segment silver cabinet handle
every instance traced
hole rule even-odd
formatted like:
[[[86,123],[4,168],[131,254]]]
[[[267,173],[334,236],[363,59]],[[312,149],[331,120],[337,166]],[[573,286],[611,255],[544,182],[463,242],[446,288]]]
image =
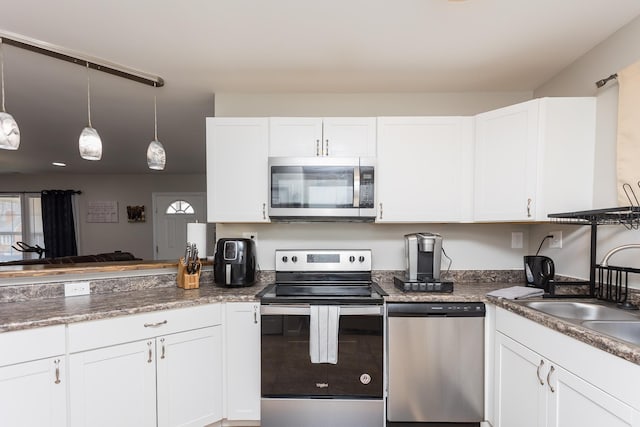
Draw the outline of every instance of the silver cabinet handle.
[[[316,156],[320,156],[320,141],[318,138],[316,141]]]
[[[329,141],[327,138],[325,141],[325,154],[323,155],[328,156],[329,154]]]
[[[60,376],[60,359],[56,359],[54,362],[55,368],[55,379],[54,383],[56,384],[60,384],[61,383]]]
[[[544,381],[542,379],[540,375],[540,372],[544,365],[544,359],[543,361],[541,358],[540,363],[537,369],[537,377],[539,381],[540,385],[544,385]]]
[[[147,343],[148,347],[148,358],[147,362],[150,363],[152,363],[153,359],[152,358],[153,353],[152,352],[152,346],[153,342],[152,341],[148,341]]]
[[[379,218],[382,219],[383,219],[383,205],[381,202],[379,205]]]
[[[527,200],[527,217],[530,218],[531,218],[531,206],[532,200],[533,199],[529,198]]]
[[[262,206],[262,215],[264,220],[268,219],[266,217],[266,203],[263,203]]]
[[[550,390],[553,394],[555,391],[555,389],[551,384],[550,378],[552,374],[555,370],[554,366],[552,365],[547,375],[547,383]]]
[[[165,359],[165,338],[161,338],[160,340],[161,344],[161,359]]]
[[[154,327],[152,328],[159,327],[168,323],[167,319],[163,321],[152,323],[145,323],[144,326],[145,328],[150,327]]]
[[[254,305],[253,313],[254,317],[254,324],[258,324],[258,305]]]

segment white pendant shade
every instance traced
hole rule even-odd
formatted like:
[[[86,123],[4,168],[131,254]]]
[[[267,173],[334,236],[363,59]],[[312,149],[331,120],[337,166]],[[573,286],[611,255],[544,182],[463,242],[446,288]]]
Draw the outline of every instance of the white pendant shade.
[[[17,124],[14,118],[9,114],[5,112],[0,112],[0,148],[8,150],[16,150],[19,148],[20,140],[20,132]]]
[[[147,159],[148,167],[153,170],[164,170],[166,161],[166,154],[163,146],[161,142],[155,140],[150,142],[147,151]]]
[[[20,143],[20,132],[17,123],[10,113],[6,113],[5,104],[4,73],[4,60],[2,48],[2,40],[0,37],[0,91],[1,99],[0,122],[0,148],[8,150],[17,150]]]
[[[79,140],[79,148],[80,154],[83,159],[96,161],[101,159],[102,153],[102,144],[101,139],[98,133],[94,128],[90,127],[85,127],[82,131]]]

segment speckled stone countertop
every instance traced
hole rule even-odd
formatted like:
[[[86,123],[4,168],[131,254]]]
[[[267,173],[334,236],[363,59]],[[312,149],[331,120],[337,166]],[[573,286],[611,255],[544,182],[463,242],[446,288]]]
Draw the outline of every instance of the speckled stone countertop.
[[[255,294],[261,290],[272,280],[270,275],[262,275],[259,282],[249,287],[223,288],[212,285],[208,280],[198,288],[186,290],[175,285],[115,292],[94,294],[83,296],[46,298],[27,301],[0,303],[0,332],[5,332],[54,325],[101,319],[146,312],[187,307],[210,303],[227,302],[257,301]]]
[[[488,302],[495,305],[534,321],[549,328],[588,344],[604,351],[622,358],[633,363],[640,365],[640,346],[617,339],[582,326],[578,321],[575,322],[554,316],[529,308],[523,304],[524,301],[501,299],[493,297],[487,297]],[[593,302],[607,305],[609,304],[596,300],[584,299],[576,300],[574,299],[570,301],[589,302]],[[527,301],[533,301],[541,299],[527,299]]]
[[[273,272],[260,272],[258,283],[249,287],[223,288],[212,285],[211,271],[203,274],[199,289],[184,290],[175,286],[175,275],[150,284],[129,278],[132,283],[130,288],[120,284],[117,291],[109,292],[92,283],[92,295],[69,297],[55,296],[24,301],[0,302],[0,333],[47,326],[102,319],[147,312],[222,302],[247,302],[258,301],[256,295],[274,280]],[[491,291],[519,284],[519,275],[512,272],[501,274],[489,273],[474,276],[472,281],[465,281],[466,277],[454,276],[454,293],[436,293],[404,292],[396,288],[393,283],[394,272],[374,272],[374,279],[388,295],[384,298],[388,302],[425,302],[434,301],[469,302],[474,301],[487,302],[506,309],[557,331],[636,364],[640,364],[640,347],[585,328],[579,324],[557,318],[526,307],[521,302],[495,298],[485,295]]]

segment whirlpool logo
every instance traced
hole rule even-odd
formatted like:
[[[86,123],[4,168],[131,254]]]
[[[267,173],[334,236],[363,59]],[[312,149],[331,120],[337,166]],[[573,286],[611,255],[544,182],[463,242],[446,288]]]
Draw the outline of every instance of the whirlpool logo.
[[[329,386],[329,384],[327,383],[316,383],[316,387],[319,388],[328,388]]]

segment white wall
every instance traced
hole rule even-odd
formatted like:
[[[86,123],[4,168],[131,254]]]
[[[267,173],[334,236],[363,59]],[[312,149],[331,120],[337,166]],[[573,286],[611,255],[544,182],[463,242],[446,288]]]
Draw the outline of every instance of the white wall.
[[[471,115],[531,99],[532,91],[517,92],[447,93],[347,93],[335,94],[315,93],[277,94],[219,93],[215,94],[215,115],[221,117],[246,117],[307,116],[311,117],[350,116],[354,117],[373,116]]]
[[[517,224],[422,224],[295,223],[291,224],[221,224],[217,226],[217,237],[241,237],[243,232],[258,232],[258,263],[263,270],[272,270],[274,266],[274,250],[285,248],[369,248],[373,250],[373,269],[399,270],[404,268],[403,250],[403,234],[422,231],[438,232],[443,235],[445,251],[453,260],[452,270],[475,269],[522,269],[522,257],[527,250],[529,227]],[[531,99],[532,92],[502,92],[498,93],[443,93],[345,94],[239,94],[223,93],[215,95],[215,110],[217,116],[304,116],[319,117],[326,116],[470,115]],[[511,249],[511,231],[522,231],[525,236],[525,249]],[[420,197],[414,194],[406,197]]]
[[[404,234],[417,232],[435,232],[443,235],[443,246],[447,254],[453,261],[451,270],[521,269],[526,249],[511,249],[511,231],[522,231],[525,237],[524,248],[528,246],[529,227],[518,224],[384,224],[362,223],[295,223],[287,224],[218,224],[216,232],[218,237],[242,237],[243,232],[250,231],[257,234],[258,263],[261,270],[274,270],[274,253],[275,249],[371,249],[373,254],[373,269],[378,270],[400,270],[404,268]],[[442,269],[446,269],[449,261],[443,258]]]
[[[640,18],[636,18],[609,38],[591,50],[534,92],[535,97],[550,96],[597,96],[596,182],[594,188],[596,207],[601,208],[616,206],[616,193],[615,166],[618,88],[616,81],[609,82],[604,88],[596,89],[595,82],[612,74],[640,59]],[[573,276],[587,278],[589,269],[589,234],[588,227],[562,226],[564,241],[563,249],[547,249],[541,253],[552,257],[556,264],[556,271]],[[631,243],[640,243],[640,232],[636,230],[628,230],[621,225],[598,227],[597,263],[601,261],[606,252],[619,245]],[[615,255],[611,260],[611,265],[616,265],[640,268],[640,250],[629,250]],[[543,226],[537,226],[532,230],[531,243],[535,245],[543,238],[548,228]],[[636,188],[636,193],[640,199],[640,188]]]
[[[93,254],[118,250],[128,251],[142,259],[153,259],[153,225],[152,192],[206,192],[206,180],[204,174],[194,175],[173,175],[158,173],[136,175],[85,175],[63,174],[37,175],[4,175],[0,183],[0,191],[40,191],[46,189],[70,189],[83,191],[77,197],[80,213],[79,254]],[[118,201],[119,223],[90,223],[86,221],[88,201]],[[127,205],[145,205],[146,223],[128,223],[126,209]]]

